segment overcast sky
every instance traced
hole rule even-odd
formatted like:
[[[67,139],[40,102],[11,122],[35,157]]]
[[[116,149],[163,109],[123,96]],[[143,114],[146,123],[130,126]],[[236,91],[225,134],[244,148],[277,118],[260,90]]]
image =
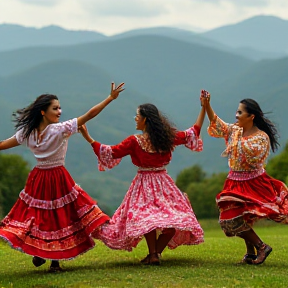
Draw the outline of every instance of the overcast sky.
[[[56,25],[71,30],[93,30],[107,35],[111,35],[138,28],[165,26],[181,28],[194,31],[198,31],[207,30],[229,24],[236,23],[256,15],[273,15],[288,20],[288,0],[0,0],[0,24],[19,24],[24,26],[41,28],[50,25]]]

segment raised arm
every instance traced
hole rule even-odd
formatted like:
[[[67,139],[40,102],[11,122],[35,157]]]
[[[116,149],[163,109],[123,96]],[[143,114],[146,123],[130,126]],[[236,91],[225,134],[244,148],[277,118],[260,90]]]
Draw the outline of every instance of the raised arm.
[[[21,145],[17,142],[16,137],[12,136],[11,138],[1,141],[0,142],[0,150],[3,150],[12,148]]]
[[[125,88],[123,87],[124,85],[123,81],[121,84],[119,84],[115,89],[115,84],[113,83],[111,83],[111,91],[109,96],[101,102],[96,105],[89,110],[83,115],[77,118],[78,127],[79,126],[81,126],[96,116],[111,102],[116,99],[119,95]]]
[[[195,123],[195,125],[199,126],[200,130],[202,126],[204,121],[205,115],[205,106],[202,105],[201,109],[198,115],[197,119]]]
[[[215,117],[215,113],[212,108],[210,102],[210,93],[202,89],[200,99],[202,107],[205,107],[206,112],[208,117],[210,121],[211,122]]]

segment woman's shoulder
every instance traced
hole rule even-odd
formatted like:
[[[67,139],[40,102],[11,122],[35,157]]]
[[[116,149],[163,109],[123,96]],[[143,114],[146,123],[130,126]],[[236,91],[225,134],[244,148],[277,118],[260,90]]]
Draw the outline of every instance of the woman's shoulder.
[[[73,118],[66,121],[55,123],[50,124],[45,128],[46,132],[47,133],[52,134],[56,134],[60,133],[61,134],[63,133],[69,135],[76,133],[77,133],[78,129],[77,120],[77,118]]]
[[[257,136],[262,138],[269,139],[269,138],[268,134],[264,131],[259,129],[255,134]]]
[[[245,138],[250,141],[256,140],[267,141],[269,142],[269,137],[267,133],[265,131],[258,129],[258,130],[251,134],[251,135],[244,137],[242,138]]]
[[[77,123],[77,118],[72,118],[74,119],[71,119],[64,121],[56,123],[53,123],[47,126],[48,127],[53,128],[57,128],[61,127],[66,126],[76,125]]]

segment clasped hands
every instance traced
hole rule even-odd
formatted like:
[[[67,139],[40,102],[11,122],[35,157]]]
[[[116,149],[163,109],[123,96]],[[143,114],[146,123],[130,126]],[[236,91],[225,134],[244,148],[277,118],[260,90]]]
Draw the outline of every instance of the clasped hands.
[[[210,94],[209,92],[205,90],[201,90],[200,97],[201,106],[204,107],[205,107],[209,104],[210,100]]]

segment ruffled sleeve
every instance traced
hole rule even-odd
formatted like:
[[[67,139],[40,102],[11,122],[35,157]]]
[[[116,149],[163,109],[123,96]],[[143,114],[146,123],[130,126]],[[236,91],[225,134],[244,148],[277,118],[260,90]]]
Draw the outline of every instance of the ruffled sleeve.
[[[19,144],[23,144],[23,143],[25,144],[26,142],[24,138],[23,132],[24,128],[23,128],[19,130],[18,130],[14,136]]]
[[[233,125],[225,122],[220,118],[216,115],[215,115],[214,119],[211,121],[209,126],[207,129],[208,134],[213,137],[222,138],[228,138],[231,131]]]
[[[196,125],[193,126],[184,131],[179,131],[177,132],[174,144],[176,145],[180,145],[183,144],[189,149],[193,151],[199,152],[203,150],[203,142],[199,135],[200,133],[200,127]]]
[[[198,136],[197,133],[198,132],[194,126],[190,128],[186,130],[185,129],[186,134],[187,142],[184,146],[193,151],[200,152],[203,150],[203,142],[198,133]]]
[[[99,171],[104,171],[110,169],[111,169],[119,164],[124,156],[126,156],[132,153],[133,148],[132,147],[135,142],[135,138],[134,136],[130,136],[124,140],[120,143],[116,145],[113,146],[102,144],[96,141],[91,144],[95,154],[97,155],[98,161],[98,167]]]
[[[111,169],[116,166],[121,162],[122,158],[113,159],[112,150],[111,146],[107,145],[101,144],[99,151],[98,160],[98,167],[99,171],[104,171],[110,169]]]

